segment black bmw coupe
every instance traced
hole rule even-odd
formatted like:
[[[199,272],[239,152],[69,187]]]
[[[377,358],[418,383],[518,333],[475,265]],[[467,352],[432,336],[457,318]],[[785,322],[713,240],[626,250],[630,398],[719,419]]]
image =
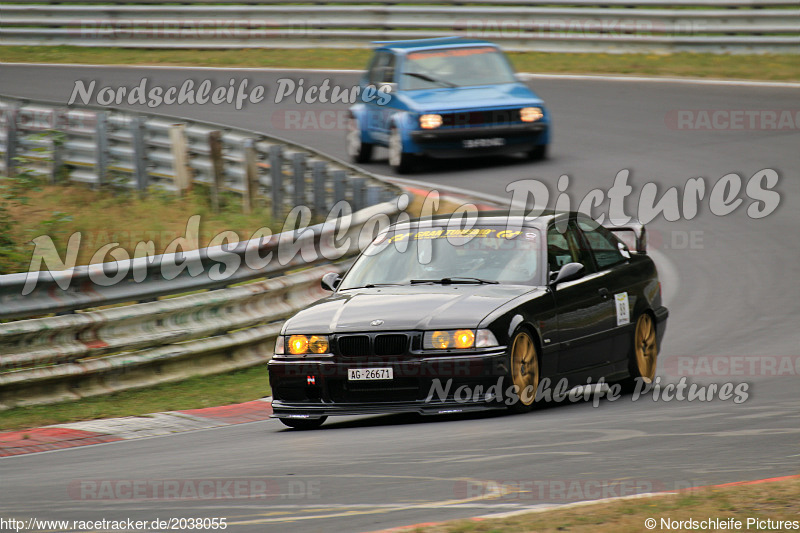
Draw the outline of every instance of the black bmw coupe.
[[[668,313],[661,300],[661,288],[654,262],[647,254],[645,228],[637,223],[608,229],[580,213],[562,212],[532,218],[484,213],[468,229],[439,217],[395,225],[379,235],[342,277],[329,272],[320,283],[333,293],[304,309],[285,322],[268,369],[273,395],[273,415],[290,427],[308,429],[320,426],[328,416],[402,412],[434,414],[505,408],[524,413],[542,396],[542,384],[562,382],[571,386],[604,381],[629,387],[637,380],[652,381]],[[634,242],[629,247],[620,236],[629,230]]]

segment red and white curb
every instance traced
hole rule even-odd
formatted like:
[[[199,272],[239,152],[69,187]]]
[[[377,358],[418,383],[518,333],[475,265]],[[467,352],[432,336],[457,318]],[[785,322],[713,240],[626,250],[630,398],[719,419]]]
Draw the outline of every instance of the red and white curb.
[[[752,485],[796,479],[800,479],[800,474],[754,480],[734,482],[722,484],[687,488],[676,491],[668,491],[647,493],[576,502],[565,504],[540,504],[504,513],[496,513],[481,515],[464,519],[478,522],[490,519],[502,519],[527,514],[533,514],[557,510],[562,510],[579,507],[584,507],[625,500],[657,497],[700,490],[724,488],[738,486]],[[420,528],[439,526],[446,524],[446,520],[436,522],[428,522],[373,531],[369,533],[399,533],[409,531],[414,531]]]
[[[37,428],[0,433],[0,457],[12,456],[139,438],[168,435],[176,433],[243,423],[266,420],[272,414],[271,397],[238,404],[198,409],[154,413],[149,415],[114,418],[62,424]]]

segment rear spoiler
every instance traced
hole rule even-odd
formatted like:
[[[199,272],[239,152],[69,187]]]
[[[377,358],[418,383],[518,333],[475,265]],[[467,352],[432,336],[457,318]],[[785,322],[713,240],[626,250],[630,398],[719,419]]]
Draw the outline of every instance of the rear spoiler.
[[[610,220],[602,225],[609,230],[622,240],[631,251],[640,254],[647,254],[647,237],[645,225],[635,220],[631,220],[625,224],[615,225],[614,221]]]

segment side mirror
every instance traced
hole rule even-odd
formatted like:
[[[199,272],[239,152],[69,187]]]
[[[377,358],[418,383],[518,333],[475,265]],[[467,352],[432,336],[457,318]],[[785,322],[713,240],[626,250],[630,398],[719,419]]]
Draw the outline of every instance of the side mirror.
[[[550,283],[551,287],[555,288],[559,283],[563,283],[579,279],[584,275],[585,268],[583,264],[575,262],[571,262],[562,266],[555,279]]]
[[[329,272],[324,275],[321,280],[320,284],[323,290],[334,291],[339,284],[341,280],[340,275],[334,272]]]

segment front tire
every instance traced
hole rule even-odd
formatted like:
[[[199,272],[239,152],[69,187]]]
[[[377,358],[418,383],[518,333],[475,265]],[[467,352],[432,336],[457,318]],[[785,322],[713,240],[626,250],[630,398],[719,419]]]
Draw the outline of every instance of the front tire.
[[[540,377],[539,362],[535,343],[531,335],[526,330],[520,330],[514,335],[509,352],[509,377],[512,384],[518,387],[518,400],[511,405],[507,406],[509,410],[515,413],[522,413],[530,411],[534,405]]]
[[[363,142],[363,136],[359,120],[352,116],[348,121],[348,130],[346,138],[346,147],[348,155],[353,163],[366,163],[370,161],[372,157],[373,148],[373,144]]]
[[[406,174],[412,171],[416,161],[416,156],[410,153],[404,152],[401,134],[397,128],[393,127],[390,132],[388,147],[389,157],[389,164],[398,174]]]
[[[327,417],[325,416],[315,419],[289,418],[280,418],[280,421],[285,425],[291,428],[301,430],[312,430],[318,428],[326,421]]]
[[[629,377],[622,382],[623,390],[627,392],[634,391],[637,381],[641,380],[645,383],[651,383],[655,376],[658,350],[656,336],[656,328],[650,313],[644,312],[637,319],[634,331],[632,352],[629,357]]]

